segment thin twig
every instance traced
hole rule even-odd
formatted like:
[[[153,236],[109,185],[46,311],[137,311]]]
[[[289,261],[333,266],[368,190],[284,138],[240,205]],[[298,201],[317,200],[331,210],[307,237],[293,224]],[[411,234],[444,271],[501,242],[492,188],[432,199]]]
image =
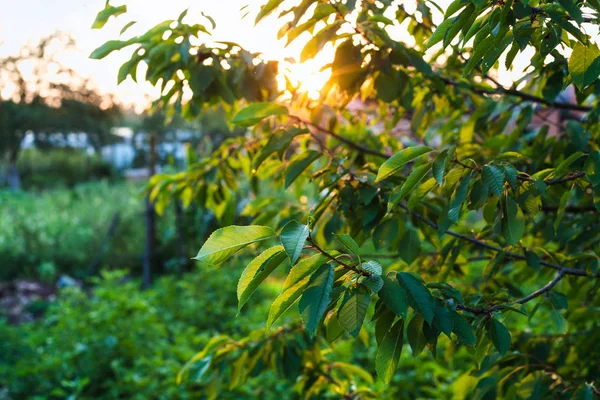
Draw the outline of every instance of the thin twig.
[[[447,230],[445,233],[463,240],[468,241],[481,247],[498,252],[502,252],[507,257],[518,260],[526,260],[526,256],[517,253],[506,251],[499,247],[487,243],[481,240],[451,230]],[[600,273],[592,274],[580,269],[567,267],[562,265],[549,262],[544,260],[540,260],[541,265],[563,272],[568,275],[591,277],[600,277]],[[419,213],[414,211],[410,211],[406,205],[399,203],[398,206],[406,211],[432,228],[438,230],[438,224],[428,219]]]
[[[356,143],[334,132],[300,117],[295,115],[290,115],[290,118],[294,119],[304,124],[320,131],[328,135],[333,137],[360,152],[365,154],[369,154],[375,156],[388,159],[391,155],[376,151]]]
[[[528,295],[513,302],[512,304],[524,304],[530,301],[551,290],[566,274],[565,270],[560,270],[554,278],[544,286]],[[477,314],[489,314],[495,311],[498,311],[506,308],[506,305],[497,305],[487,308],[481,308],[471,307],[460,304],[456,308],[466,311]]]
[[[329,259],[334,262],[338,264],[347,270],[352,271],[358,274],[369,278],[372,274],[369,272],[348,264],[340,260],[318,246],[318,244],[310,236],[306,239],[312,245],[306,248],[315,250],[322,254]]]

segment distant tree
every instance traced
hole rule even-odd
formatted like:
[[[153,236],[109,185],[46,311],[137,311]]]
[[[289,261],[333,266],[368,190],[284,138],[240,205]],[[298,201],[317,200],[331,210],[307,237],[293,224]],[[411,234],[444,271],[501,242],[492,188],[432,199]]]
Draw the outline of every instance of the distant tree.
[[[35,145],[42,149],[54,147],[65,139],[67,134],[85,132],[92,146],[97,147],[112,140],[110,130],[119,118],[120,110],[111,97],[99,94],[88,80],[82,78],[74,71],[64,66],[55,59],[58,53],[74,46],[74,41],[69,37],[59,32],[42,39],[37,45],[23,47],[17,55],[0,59],[0,79],[3,83],[3,89],[9,91],[7,98],[0,98],[0,159],[7,167],[6,179],[10,187],[17,188],[21,185],[16,165],[22,141],[27,134],[33,135]],[[31,75],[27,74],[24,70],[31,70]]]

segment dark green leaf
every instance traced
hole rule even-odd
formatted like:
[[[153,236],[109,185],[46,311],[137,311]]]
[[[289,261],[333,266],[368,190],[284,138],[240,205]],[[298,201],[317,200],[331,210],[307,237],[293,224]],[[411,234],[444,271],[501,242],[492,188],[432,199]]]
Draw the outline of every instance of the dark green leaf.
[[[329,264],[324,264],[312,275],[308,284],[305,289],[299,302],[299,311],[303,319],[305,326],[311,337],[315,334],[317,328],[331,300],[331,294],[334,277],[334,267]]]
[[[407,230],[400,241],[398,249],[400,257],[409,265],[413,263],[418,257],[421,251],[421,244],[419,236],[417,231],[413,229],[407,229]]]
[[[404,318],[405,318],[408,306],[407,294],[403,288],[396,282],[386,276],[382,276],[383,282],[384,283],[382,289],[378,292],[379,298],[383,301],[384,305],[396,314]]]
[[[391,328],[384,337],[377,350],[376,359],[376,369],[378,376],[382,378],[385,383],[389,383],[394,375],[397,366],[401,355],[403,344],[404,320],[398,320]]]
[[[309,233],[309,226],[301,224],[296,221],[292,220],[285,225],[281,232],[280,237],[281,242],[285,251],[290,258],[292,267],[296,263],[301,253]]]
[[[420,276],[409,272],[401,272],[397,274],[398,281],[406,291],[413,301],[416,309],[423,317],[428,324],[432,323],[435,311],[435,301],[428,289],[423,282]]]
[[[502,207],[503,213],[501,225],[502,234],[508,245],[515,245],[520,240],[524,233],[525,227],[524,215],[516,202],[511,197],[504,197],[502,200]]]
[[[307,168],[315,161],[322,156],[322,153],[313,150],[309,150],[294,157],[286,168],[285,175],[285,188],[288,188],[303,171]]]
[[[485,165],[482,170],[482,179],[484,184],[489,188],[491,192],[499,197],[503,196],[502,195],[503,188],[505,176],[504,175],[504,170],[502,167],[491,164],[489,165]]]
[[[359,285],[356,287],[346,290],[343,300],[338,312],[338,319],[342,327],[349,333],[356,338],[358,335],[362,326],[368,307],[370,300],[370,294],[366,287]]]
[[[490,321],[489,326],[489,331],[492,342],[501,355],[505,355],[509,348],[511,343],[511,336],[509,330],[500,322],[495,318]]]

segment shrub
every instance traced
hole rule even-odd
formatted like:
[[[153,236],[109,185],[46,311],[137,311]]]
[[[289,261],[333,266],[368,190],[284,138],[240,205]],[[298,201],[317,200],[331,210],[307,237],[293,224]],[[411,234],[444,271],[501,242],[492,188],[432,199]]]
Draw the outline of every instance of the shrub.
[[[112,166],[97,155],[90,155],[79,150],[69,149],[56,149],[45,151],[34,149],[27,149],[21,153],[17,163],[17,167],[20,173],[23,187],[27,189],[46,189],[58,187],[72,187],[80,183],[103,179],[113,180],[117,178],[117,172]]]
[[[200,350],[211,336],[224,332],[238,337],[262,326],[266,308],[260,307],[236,319],[236,300],[234,292],[223,288],[232,288],[240,268],[228,266],[218,274],[204,272],[189,274],[183,279],[171,276],[159,279],[151,290],[139,291],[139,282],[127,279],[122,271],[104,272],[90,294],[78,288],[63,288],[56,303],[52,305],[43,320],[14,327],[0,322],[0,399],[3,389],[8,398],[29,398],[36,396],[65,398],[71,396],[86,398],[198,398],[198,386],[191,382],[179,386],[175,384],[176,375],[187,360]],[[263,290],[255,295],[262,299],[265,294]]]

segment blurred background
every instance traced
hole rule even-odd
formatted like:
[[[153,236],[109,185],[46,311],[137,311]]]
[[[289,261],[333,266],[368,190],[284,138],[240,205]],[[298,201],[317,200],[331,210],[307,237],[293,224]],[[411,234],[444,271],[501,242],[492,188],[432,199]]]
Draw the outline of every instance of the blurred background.
[[[197,398],[199,389],[192,384],[175,385],[175,377],[183,365],[215,334],[243,335],[264,325],[267,309],[257,306],[254,312],[236,319],[235,283],[244,265],[234,266],[217,275],[194,267],[191,260],[207,236],[220,225],[214,213],[195,205],[171,204],[158,215],[142,194],[151,174],[178,172],[228,138],[245,133],[228,125],[221,107],[210,109],[191,122],[159,112],[147,112],[159,92],[148,83],[136,83],[130,78],[117,86],[118,67],[130,56],[124,51],[97,62],[88,55],[105,41],[119,37],[123,22],[111,19],[102,30],[90,29],[97,13],[105,7],[105,0],[86,1],[74,0],[9,2],[0,0],[0,34],[0,399],[43,398],[157,398]],[[136,21],[126,35],[140,34],[166,18],[175,18],[186,8],[200,16],[200,9],[222,22],[215,31],[221,40],[232,40],[232,25],[237,28],[236,40],[265,52],[281,50],[271,25],[251,30],[253,19],[243,20],[242,1],[230,1],[231,9],[208,2],[151,2],[134,0],[128,3],[128,16]],[[234,399],[257,391],[266,377],[231,395]],[[264,291],[274,296],[280,286],[266,285]],[[274,395],[285,390],[286,384],[278,389],[270,382]],[[244,199],[238,199],[234,206],[241,210]],[[261,294],[256,295],[256,305],[261,304]],[[238,18],[230,18],[234,9]]]

